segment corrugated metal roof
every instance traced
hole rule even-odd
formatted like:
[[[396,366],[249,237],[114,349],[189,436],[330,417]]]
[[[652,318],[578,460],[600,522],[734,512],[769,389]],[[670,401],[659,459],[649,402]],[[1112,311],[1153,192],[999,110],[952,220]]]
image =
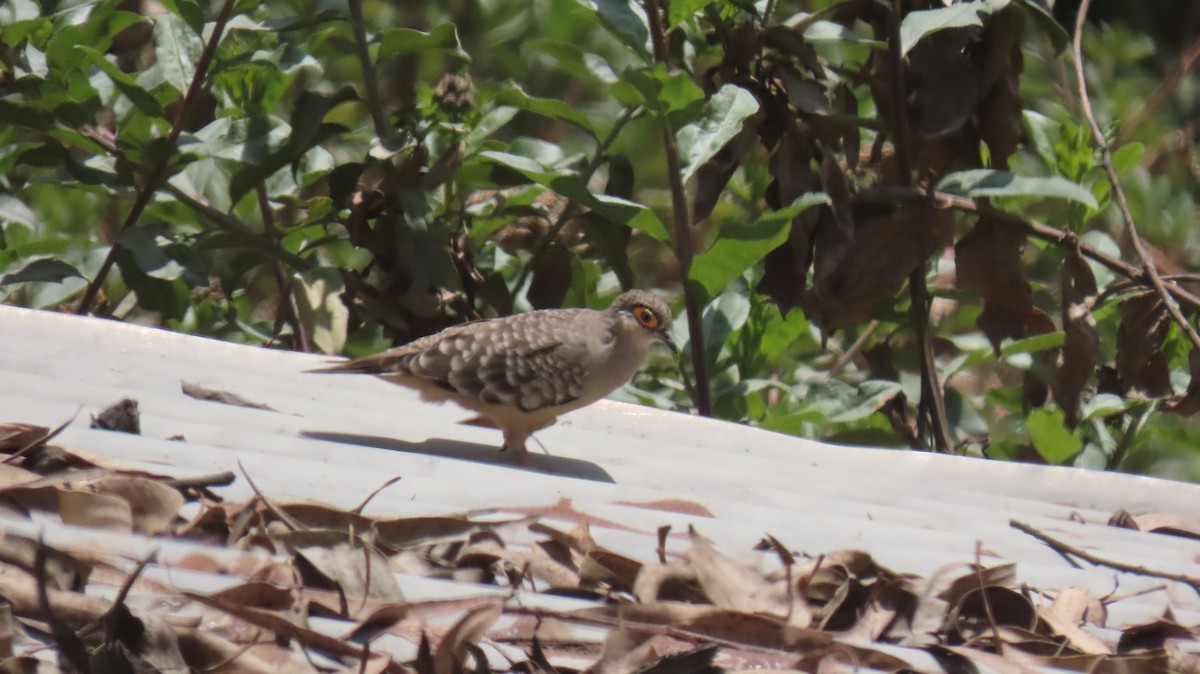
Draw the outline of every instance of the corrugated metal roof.
[[[693,527],[727,554],[754,565],[769,566],[776,556],[751,550],[768,533],[790,548],[815,555],[844,548],[861,549],[896,572],[933,576],[948,563],[972,561],[978,541],[990,561],[1016,561],[1018,580],[1046,592],[1086,586],[1094,596],[1153,589],[1162,579],[1086,565],[1075,569],[1048,546],[1009,526],[1016,519],[1085,549],[1132,564],[1180,574],[1196,572],[1200,541],[1106,526],[1114,511],[1169,512],[1200,519],[1200,486],[1152,478],[899,451],[833,446],[727,423],[607,401],[571,414],[537,435],[549,457],[531,443],[532,470],[518,469],[510,456],[497,452],[500,432],[456,423],[469,415],[453,407],[423,404],[414,393],[368,377],[305,374],[324,360],[317,356],[241,346],[107,321],[0,306],[0,421],[56,426],[82,408],[85,412],[55,440],[67,448],[136,469],[182,477],[242,468],[275,503],[315,500],[348,510],[394,475],[403,478],[371,501],[363,514],[390,517],[472,512],[501,520],[534,513],[547,525],[569,530],[586,513],[597,544],[633,559],[654,559],[660,525],[679,533]],[[70,527],[49,519],[31,522],[8,518],[0,524],[6,533],[45,537],[50,545],[103,547],[133,560],[155,547],[162,551],[145,575],[177,588],[209,593],[242,581],[242,577],[195,569],[195,554],[217,561],[225,568],[263,563],[261,554]],[[1182,582],[1109,605],[1109,625],[1150,621],[1170,608],[1181,623],[1200,623],[1200,598]],[[408,600],[479,596],[496,588],[396,573],[399,586]],[[123,397],[139,401],[141,436],[88,429],[87,417]],[[271,407],[271,411],[195,400],[180,391],[183,382],[230,392]],[[923,652],[895,647],[896,655],[919,669],[938,669]],[[245,479],[219,491],[228,501],[246,501],[255,495]],[[389,637],[372,647],[393,646],[399,660],[415,658],[414,644]],[[564,609],[593,605],[592,601],[556,597],[528,598]],[[312,627],[334,634],[346,632],[346,624],[327,619]],[[507,541],[534,542],[529,530],[513,526]],[[667,550],[680,551],[688,542],[673,536]],[[495,668],[508,668],[498,651],[490,653]]]

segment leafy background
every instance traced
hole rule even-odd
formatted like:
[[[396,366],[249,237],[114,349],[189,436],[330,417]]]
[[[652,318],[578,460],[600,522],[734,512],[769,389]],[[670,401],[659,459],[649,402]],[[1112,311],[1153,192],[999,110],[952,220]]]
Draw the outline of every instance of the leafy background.
[[[1200,10],[1195,5],[1099,3],[1080,36],[1091,102],[1141,239],[1130,233],[1080,103],[1069,46],[1077,3],[1022,0],[887,3],[859,0],[797,2],[508,0],[431,2],[143,1],[65,2],[14,0],[0,7],[0,295],[6,303],[90,314],[269,347],[363,355],[467,320],[544,307],[605,305],[625,287],[662,288],[676,306],[680,363],[660,353],[620,396],[649,405],[697,412],[820,440],[1200,478],[1200,434],[1190,416],[1200,408],[1200,354],[1184,327],[1200,306],[1193,296],[1200,84],[1191,71],[1200,56]],[[1138,243],[1183,311],[1174,321],[1138,256]]]

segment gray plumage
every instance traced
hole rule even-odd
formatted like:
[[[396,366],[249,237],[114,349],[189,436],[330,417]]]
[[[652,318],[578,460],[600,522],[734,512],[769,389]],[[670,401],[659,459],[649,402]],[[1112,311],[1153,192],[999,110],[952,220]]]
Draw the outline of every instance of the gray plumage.
[[[422,399],[435,402],[453,401],[489,420],[505,432],[505,449],[512,448],[522,465],[528,464],[525,442],[531,433],[552,424],[560,415],[599,400],[628,381],[644,361],[651,344],[658,341],[675,348],[669,336],[671,313],[665,302],[653,293],[634,289],[618,297],[607,310],[571,309],[544,310],[459,325],[384,352],[343,363],[315,372],[370,374],[419,391]]]

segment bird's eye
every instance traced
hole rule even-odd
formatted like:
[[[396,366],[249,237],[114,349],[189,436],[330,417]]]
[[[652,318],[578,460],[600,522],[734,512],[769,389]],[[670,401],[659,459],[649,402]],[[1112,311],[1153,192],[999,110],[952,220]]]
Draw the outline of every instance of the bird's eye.
[[[638,306],[633,309],[633,315],[640,325],[648,329],[658,329],[660,326],[660,321],[653,311],[643,306]]]

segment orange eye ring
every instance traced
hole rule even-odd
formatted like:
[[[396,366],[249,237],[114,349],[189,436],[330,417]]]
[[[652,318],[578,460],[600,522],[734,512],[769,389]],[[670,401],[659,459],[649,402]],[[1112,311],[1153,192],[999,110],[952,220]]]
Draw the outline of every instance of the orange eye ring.
[[[660,326],[660,321],[653,311],[643,306],[636,306],[632,312],[635,318],[642,327],[649,329],[658,329]]]

